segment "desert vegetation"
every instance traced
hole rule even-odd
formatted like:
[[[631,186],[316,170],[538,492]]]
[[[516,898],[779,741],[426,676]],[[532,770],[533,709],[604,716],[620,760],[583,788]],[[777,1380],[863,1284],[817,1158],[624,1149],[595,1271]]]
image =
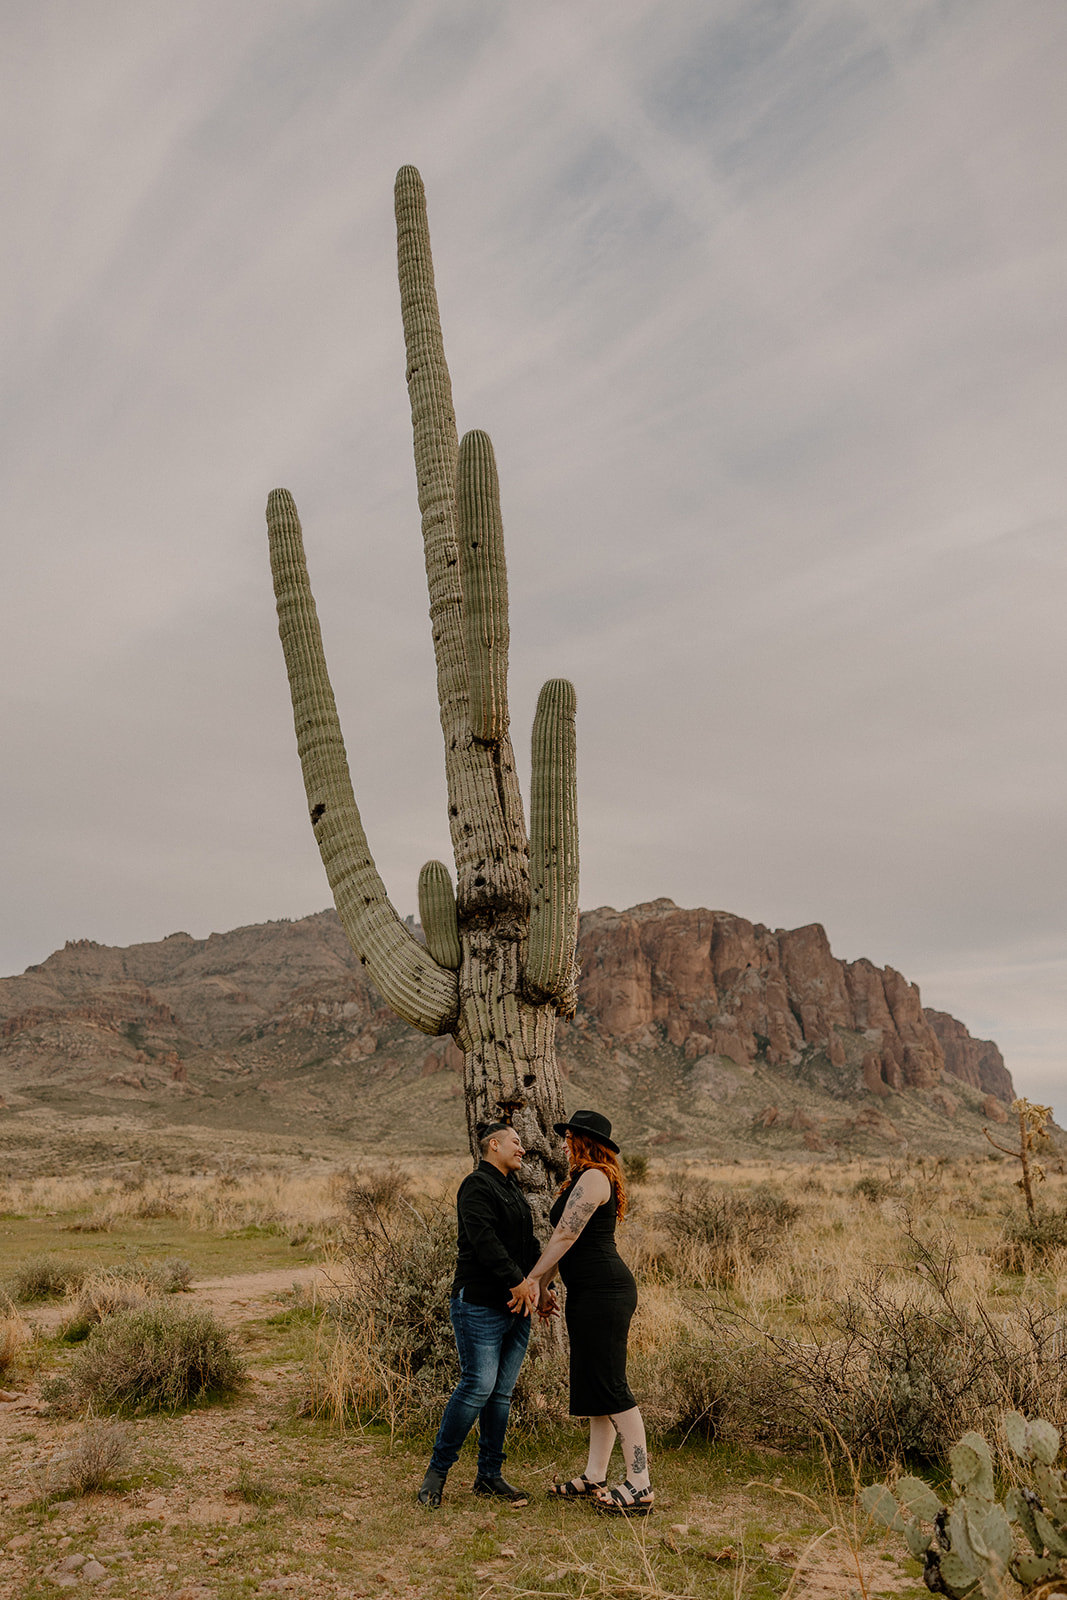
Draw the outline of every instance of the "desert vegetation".
[[[465,1492],[463,1473],[432,1534],[414,1518],[410,1492],[455,1369],[447,1309],[453,1250],[452,1196],[464,1163],[369,1157],[338,1164],[237,1159],[181,1173],[8,1180],[0,1195],[7,1244],[0,1339],[4,1392],[39,1395],[23,1471],[16,1448],[16,1511],[45,1564],[56,1505],[95,1507],[98,1523],[134,1524],[158,1488],[196,1507],[197,1480],[217,1481],[217,1528],[181,1541],[150,1527],[141,1540],[149,1567],[166,1545],[183,1572],[202,1548],[243,1553],[212,1570],[211,1593],[240,1595],[309,1563],[343,1587],[383,1546],[402,1553],[410,1594],[494,1594],[805,1595],[813,1572],[839,1593],[921,1592],[921,1564],[858,1498],[864,1484],[922,1478],[945,1497],[948,1447],[970,1431],[998,1442],[999,1417],[1012,1412],[1067,1429],[1067,1180],[1052,1161],[1032,1218],[1015,1184],[1019,1165],[993,1152],[956,1161],[719,1165],[639,1153],[621,1244],[642,1285],[632,1341],[632,1379],[654,1436],[661,1511],[641,1537],[585,1516],[562,1522],[545,1501],[491,1523]],[[580,1463],[579,1431],[566,1415],[565,1357],[557,1333],[539,1329],[517,1393],[509,1469],[532,1486]],[[240,1274],[252,1249],[272,1249],[271,1261],[320,1266],[314,1283],[279,1283],[273,1303],[223,1324],[196,1300],[197,1261]],[[169,1417],[189,1417],[181,1437],[220,1440],[216,1453],[187,1462],[167,1446]],[[283,1517],[316,1555],[279,1536]],[[114,1572],[110,1593],[146,1592]],[[391,1583],[364,1592],[404,1592],[394,1558]],[[237,1460],[223,1442],[230,1430],[241,1442]]]

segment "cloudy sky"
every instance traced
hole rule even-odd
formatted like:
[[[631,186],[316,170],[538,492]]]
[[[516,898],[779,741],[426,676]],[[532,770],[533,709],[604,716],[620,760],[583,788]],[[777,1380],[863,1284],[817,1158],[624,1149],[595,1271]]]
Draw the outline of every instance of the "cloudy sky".
[[[0,972],[17,972],[74,936],[121,944],[316,911],[330,898],[306,817],[269,578],[263,505],[279,483],[296,495],[360,802],[376,858],[401,914],[414,909],[418,866],[449,851],[395,272],[391,182],[400,163],[417,163],[427,184],[441,307],[461,430],[484,426],[497,444],[511,567],[513,735],[523,765],[537,687],[551,675],[578,685],[584,907],[666,896],[781,926],[823,921],[837,955],[892,964],[1004,1052],[1021,1091],[1067,1108],[1065,505],[1065,4],[1052,0],[225,0],[6,0],[0,75],[3,540]]]

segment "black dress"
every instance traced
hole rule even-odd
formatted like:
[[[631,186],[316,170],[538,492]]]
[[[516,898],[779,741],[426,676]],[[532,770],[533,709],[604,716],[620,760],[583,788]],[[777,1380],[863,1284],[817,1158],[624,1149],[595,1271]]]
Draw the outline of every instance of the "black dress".
[[[567,1290],[565,1314],[570,1346],[570,1414],[578,1416],[612,1415],[627,1411],[637,1405],[626,1378],[627,1337],[631,1320],[637,1305],[636,1282],[615,1246],[616,1194],[613,1184],[611,1198],[596,1210],[587,1225],[560,1261],[559,1272]],[[554,1227],[559,1221],[573,1185],[581,1174],[577,1172],[554,1202],[549,1215]]]

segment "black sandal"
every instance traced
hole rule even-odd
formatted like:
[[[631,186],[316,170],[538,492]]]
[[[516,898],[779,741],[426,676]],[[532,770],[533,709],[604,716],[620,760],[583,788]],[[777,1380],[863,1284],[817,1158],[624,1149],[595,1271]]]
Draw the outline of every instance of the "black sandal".
[[[606,1497],[598,1493],[595,1497],[594,1503],[597,1509],[609,1515],[632,1516],[648,1515],[653,1510],[654,1492],[651,1486],[643,1489],[637,1489],[626,1479],[622,1485],[613,1487],[606,1491]]]
[[[583,1472],[577,1478],[563,1482],[556,1480],[547,1490],[548,1497],[566,1499],[595,1497],[597,1491],[606,1487],[606,1479],[599,1483],[589,1479]]]

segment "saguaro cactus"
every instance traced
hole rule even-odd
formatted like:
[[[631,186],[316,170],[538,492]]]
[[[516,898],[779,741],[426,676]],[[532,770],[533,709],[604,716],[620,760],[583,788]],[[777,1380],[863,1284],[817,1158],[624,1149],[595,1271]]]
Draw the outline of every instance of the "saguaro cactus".
[[[272,492],[266,510],[276,597],[310,817],[341,919],[352,944],[385,999],[401,1017],[429,1034],[452,1033],[464,1054],[467,1115],[473,1150],[476,1121],[509,1113],[527,1149],[522,1181],[541,1213],[564,1163],[551,1125],[563,1114],[554,1040],[556,1015],[572,1013],[575,1004],[578,864],[573,686],[556,679],[542,689],[533,731],[532,861],[507,727],[507,587],[496,463],[488,435],[473,431],[458,442],[435,291],[423,184],[414,167],[403,167],[395,183],[399,275],[416,467],[436,661],[456,889],[442,863],[428,862],[420,875],[419,902],[428,945],[420,945],[394,911],[373,863],[354,797],[307,572],[295,503],[285,489]]]

